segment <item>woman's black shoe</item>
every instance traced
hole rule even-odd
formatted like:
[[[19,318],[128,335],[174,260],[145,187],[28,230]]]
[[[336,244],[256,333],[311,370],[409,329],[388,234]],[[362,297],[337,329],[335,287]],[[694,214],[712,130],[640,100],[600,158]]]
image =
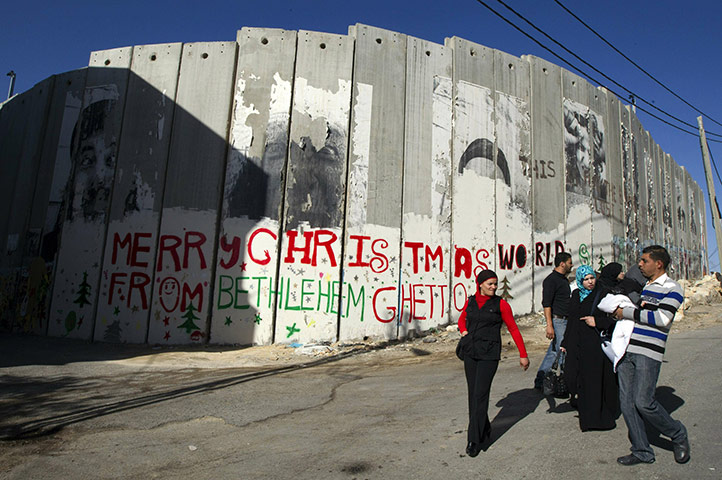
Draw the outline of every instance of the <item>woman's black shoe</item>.
[[[473,442],[469,442],[466,449],[466,453],[471,457],[475,457],[480,453],[481,449],[481,445]]]

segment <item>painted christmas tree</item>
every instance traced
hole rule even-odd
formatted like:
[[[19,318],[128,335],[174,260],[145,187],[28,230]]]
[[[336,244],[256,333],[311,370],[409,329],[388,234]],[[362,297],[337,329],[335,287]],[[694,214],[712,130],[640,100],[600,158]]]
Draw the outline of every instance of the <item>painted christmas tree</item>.
[[[77,291],[78,297],[72,302],[78,304],[81,309],[85,304],[89,305],[90,303],[88,297],[90,294],[91,285],[87,283],[87,272],[83,272],[83,280],[81,284],[80,283],[80,288],[78,292]]]
[[[601,271],[602,269],[606,264],[604,257],[600,254],[599,256],[598,263],[598,271]]]
[[[70,311],[67,315],[64,322],[65,327],[66,331],[66,335],[70,333],[73,329],[75,329],[78,324],[77,317],[77,315],[75,311]]]
[[[201,318],[194,314],[197,310],[191,302],[188,306],[181,318],[185,318],[187,320],[176,328],[182,328],[186,330],[186,333],[192,333],[192,332],[201,329],[193,321]]]
[[[510,293],[510,289],[509,282],[506,276],[505,276],[501,282],[500,293],[500,295],[503,299],[507,301],[514,298]]]
[[[104,334],[104,341],[111,343],[121,343],[121,335],[122,331],[120,325],[120,320],[116,320],[110,324],[106,330]]]

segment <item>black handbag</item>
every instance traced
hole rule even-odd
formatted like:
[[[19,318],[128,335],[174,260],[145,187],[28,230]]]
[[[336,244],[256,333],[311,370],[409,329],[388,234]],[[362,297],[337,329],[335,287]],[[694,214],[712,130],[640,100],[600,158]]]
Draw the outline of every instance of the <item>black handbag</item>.
[[[565,398],[569,396],[569,392],[564,377],[564,364],[565,352],[559,351],[550,370],[545,373],[543,380],[543,394],[546,396],[553,396],[557,398]]]
[[[467,350],[471,340],[471,336],[467,332],[467,335],[461,337],[456,347],[456,355],[459,360],[463,361]]]
[[[456,355],[459,360],[464,361],[465,356],[471,354],[471,349],[473,345],[473,336],[472,332],[467,330],[468,334],[460,338],[456,348]],[[477,326],[474,331],[479,327]]]

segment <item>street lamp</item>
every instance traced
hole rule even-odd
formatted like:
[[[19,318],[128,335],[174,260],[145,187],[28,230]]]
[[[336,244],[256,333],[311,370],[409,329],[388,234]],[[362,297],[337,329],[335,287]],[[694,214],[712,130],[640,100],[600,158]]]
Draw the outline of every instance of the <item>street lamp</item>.
[[[7,76],[11,77],[10,82],[10,84],[8,94],[8,99],[12,97],[14,89],[16,74],[15,72],[11,70],[11,71],[7,73]]]

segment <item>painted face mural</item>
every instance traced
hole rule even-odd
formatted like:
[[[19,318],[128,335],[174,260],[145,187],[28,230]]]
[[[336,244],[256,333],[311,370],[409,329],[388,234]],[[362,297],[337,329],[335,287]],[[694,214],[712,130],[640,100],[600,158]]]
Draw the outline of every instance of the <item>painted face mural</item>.
[[[303,168],[293,168],[289,179],[287,223],[288,230],[298,228],[300,219],[308,222],[312,228],[332,228],[341,225],[344,186],[340,180],[344,174],[345,162],[345,146],[347,139],[344,131],[327,123],[325,143],[319,149],[309,137],[302,137],[299,143],[293,142],[291,146],[291,157],[300,159],[297,164]]]
[[[232,161],[237,167],[230,174],[229,184],[233,185],[228,201],[229,216],[234,218],[245,216],[256,221],[265,217],[278,220],[280,216],[278,206],[281,202],[282,186],[282,177],[285,165],[286,153],[286,146],[288,137],[285,122],[274,122],[268,125],[267,138],[262,158],[253,157],[242,151],[234,151]]]
[[[178,281],[175,278],[169,277],[162,281],[159,288],[160,302],[166,312],[171,312],[175,310],[178,305],[180,297],[180,286]]]
[[[590,171],[591,167],[590,150],[590,142],[588,130],[588,117],[584,106],[564,99],[564,143],[567,171],[567,191],[586,196],[590,195]]]
[[[114,110],[117,101],[112,99],[98,100],[91,104],[82,111],[74,132],[71,148],[71,157],[76,168],[74,190],[73,188],[71,207],[68,212],[69,220],[80,214],[87,221],[93,221],[104,216],[110,200],[111,189],[115,166],[116,140],[114,136],[106,130],[106,125]]]

